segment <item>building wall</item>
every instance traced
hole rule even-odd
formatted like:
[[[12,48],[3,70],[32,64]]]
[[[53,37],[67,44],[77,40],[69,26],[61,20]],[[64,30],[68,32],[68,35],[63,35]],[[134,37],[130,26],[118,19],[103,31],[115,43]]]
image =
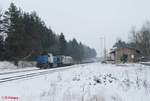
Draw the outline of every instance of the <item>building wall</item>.
[[[115,52],[115,62],[118,62],[116,63],[121,62],[120,59],[123,55],[124,54],[128,55],[127,63],[128,62],[136,62],[137,57],[137,53],[136,50],[127,48],[119,48],[121,49],[117,49]],[[131,57],[134,56],[134,59]]]

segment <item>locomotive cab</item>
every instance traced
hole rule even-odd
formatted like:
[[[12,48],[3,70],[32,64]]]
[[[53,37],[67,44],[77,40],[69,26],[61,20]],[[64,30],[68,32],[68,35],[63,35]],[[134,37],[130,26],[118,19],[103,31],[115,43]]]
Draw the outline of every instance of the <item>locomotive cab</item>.
[[[53,55],[50,53],[43,52],[43,53],[38,56],[37,57],[37,67],[41,68],[39,69],[44,69],[53,67]]]

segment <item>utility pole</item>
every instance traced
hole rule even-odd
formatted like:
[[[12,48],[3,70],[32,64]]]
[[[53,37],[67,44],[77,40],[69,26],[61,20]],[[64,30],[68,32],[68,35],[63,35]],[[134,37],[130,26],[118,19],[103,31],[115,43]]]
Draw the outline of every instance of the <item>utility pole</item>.
[[[100,37],[100,57],[103,57],[103,51],[104,53],[103,48],[103,43],[104,45],[103,41],[103,37]]]
[[[101,48],[101,55],[104,59],[104,62],[106,60],[107,56],[106,43],[105,35],[104,37],[100,37],[101,41],[102,39],[101,43],[102,41]]]
[[[108,60],[107,59],[107,55],[106,44],[106,40],[104,35],[104,61]]]

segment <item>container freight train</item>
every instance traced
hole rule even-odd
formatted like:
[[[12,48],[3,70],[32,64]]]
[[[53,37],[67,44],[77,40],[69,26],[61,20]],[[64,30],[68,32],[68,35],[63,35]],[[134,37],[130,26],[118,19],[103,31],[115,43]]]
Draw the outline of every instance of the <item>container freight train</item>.
[[[50,53],[46,54],[42,54],[38,56],[37,57],[37,67],[41,69],[53,68],[54,67],[68,66],[73,64],[73,60],[71,56],[65,56],[61,55],[57,56],[54,56]]]

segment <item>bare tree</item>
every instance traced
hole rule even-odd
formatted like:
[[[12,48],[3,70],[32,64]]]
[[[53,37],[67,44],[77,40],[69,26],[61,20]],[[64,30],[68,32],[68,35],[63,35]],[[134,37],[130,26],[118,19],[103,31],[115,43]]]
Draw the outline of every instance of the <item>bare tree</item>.
[[[139,31],[137,31],[133,28],[132,27],[131,34],[131,40],[130,44],[131,46],[140,50],[141,50],[143,56],[147,59],[149,59],[150,55],[149,57],[150,53],[150,23],[147,21]]]

